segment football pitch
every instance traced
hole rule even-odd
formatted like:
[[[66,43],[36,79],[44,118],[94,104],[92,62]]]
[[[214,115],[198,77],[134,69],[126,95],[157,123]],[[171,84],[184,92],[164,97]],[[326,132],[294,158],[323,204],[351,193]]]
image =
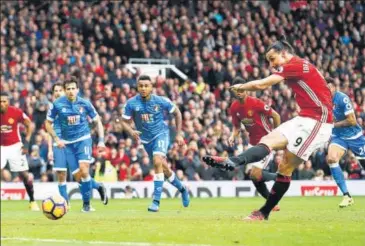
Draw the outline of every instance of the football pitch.
[[[1,201],[1,245],[96,245],[128,245],[132,246],[157,245],[277,245],[352,245],[365,245],[365,197],[355,197],[355,206],[343,209],[337,207],[342,197],[285,197],[280,204],[282,210],[271,214],[270,221],[256,222],[244,222],[240,220],[254,209],[258,209],[263,202],[263,198],[228,198],[206,199],[193,199],[189,208],[182,208],[180,199],[163,199],[159,213],[148,213],[147,210],[150,200],[143,199],[131,200],[111,200],[107,206],[102,205],[99,200],[93,200],[93,206],[98,211],[87,214],[80,212],[81,201],[72,201],[72,210],[61,219],[56,221],[49,220],[40,212],[34,212],[28,211],[28,203],[24,201]]]

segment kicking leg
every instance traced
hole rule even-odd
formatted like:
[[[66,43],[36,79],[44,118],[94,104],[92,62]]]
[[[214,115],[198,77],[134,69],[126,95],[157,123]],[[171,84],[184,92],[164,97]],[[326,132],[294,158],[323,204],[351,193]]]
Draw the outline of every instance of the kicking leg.
[[[228,170],[232,170],[238,165],[245,165],[251,163],[257,162],[261,160],[270,154],[271,150],[278,150],[285,149],[288,142],[285,136],[278,131],[273,131],[261,139],[260,143],[257,145],[252,147],[245,151],[241,153],[237,156],[226,158],[215,156],[204,156],[202,160],[209,165],[214,167],[221,168]]]
[[[347,207],[353,205],[354,202],[349,192],[348,191],[345,179],[341,168],[339,165],[339,161],[345,153],[345,150],[337,145],[331,144],[330,145],[328,151],[328,157],[327,159],[329,167],[330,167],[331,173],[337,185],[340,189],[344,196],[343,200],[342,201],[339,205],[340,208]]]
[[[253,166],[251,170],[250,176],[251,180],[259,182],[260,181],[266,182],[267,181],[272,181],[276,180],[277,176],[277,173],[274,173],[270,172],[267,170]]]

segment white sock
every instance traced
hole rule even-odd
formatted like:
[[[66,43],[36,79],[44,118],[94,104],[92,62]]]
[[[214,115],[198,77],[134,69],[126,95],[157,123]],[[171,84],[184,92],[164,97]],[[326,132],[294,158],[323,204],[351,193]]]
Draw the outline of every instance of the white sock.
[[[164,181],[164,174],[162,173],[158,173],[154,175],[154,181]]]
[[[168,179],[168,180],[170,183],[174,181],[173,180],[175,179],[175,174],[173,171],[172,174]]]

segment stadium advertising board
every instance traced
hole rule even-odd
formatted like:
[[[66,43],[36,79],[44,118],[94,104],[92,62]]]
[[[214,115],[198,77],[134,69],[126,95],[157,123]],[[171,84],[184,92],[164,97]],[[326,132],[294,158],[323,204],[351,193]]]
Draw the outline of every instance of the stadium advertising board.
[[[252,197],[258,195],[251,181],[207,181],[205,182],[188,182],[186,183],[189,188],[191,196],[196,198],[225,197]],[[341,196],[341,193],[333,181],[292,181],[291,185],[285,196]],[[140,198],[148,198],[152,197],[153,189],[153,184],[150,182],[117,182],[113,183],[105,183],[108,194],[111,199]],[[22,183],[1,183],[1,200],[21,200],[28,199],[24,187]],[[41,200],[58,193],[57,183],[34,183],[35,200]],[[365,195],[365,180],[357,181],[352,180],[347,182],[348,188],[353,196]],[[162,198],[169,198],[178,197],[179,193],[175,188],[168,183],[165,183]],[[81,199],[81,197],[77,183],[69,183],[68,188],[69,196],[73,199]],[[268,188],[270,189],[274,182],[268,182]],[[94,190],[94,197],[98,197],[97,192]]]

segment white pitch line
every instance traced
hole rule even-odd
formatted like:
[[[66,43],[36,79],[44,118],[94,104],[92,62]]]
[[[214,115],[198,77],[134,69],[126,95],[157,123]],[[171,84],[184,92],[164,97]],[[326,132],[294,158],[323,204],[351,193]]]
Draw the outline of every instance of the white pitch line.
[[[57,243],[78,244],[88,244],[92,245],[96,244],[111,245],[135,246],[211,246],[207,244],[185,244],[163,243],[157,243],[135,242],[124,242],[92,241],[83,241],[79,240],[63,239],[50,239],[32,238],[10,237],[1,237],[1,241],[25,241],[40,242]]]

